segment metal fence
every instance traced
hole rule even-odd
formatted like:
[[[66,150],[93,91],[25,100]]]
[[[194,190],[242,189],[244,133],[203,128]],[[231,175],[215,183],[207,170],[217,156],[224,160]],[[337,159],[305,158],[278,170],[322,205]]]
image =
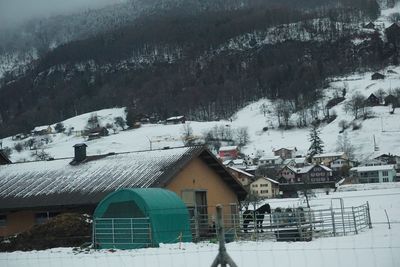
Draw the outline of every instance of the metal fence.
[[[252,240],[273,239],[279,241],[309,241],[313,238],[357,234],[365,228],[371,228],[371,223],[368,203],[355,207],[342,207],[316,210],[305,208],[287,208],[283,209],[279,208],[272,210],[270,214],[255,214],[251,211],[246,213],[231,205],[230,209],[224,208],[223,221],[227,241],[240,240]],[[206,210],[204,206],[197,210],[193,208],[191,220],[193,239],[197,240],[213,238],[216,234],[215,223],[215,218],[206,213],[199,212],[199,210]],[[214,207],[206,207],[211,210]]]
[[[261,240],[270,239],[280,241],[309,241],[313,238],[357,234],[365,228],[371,228],[371,223],[368,203],[355,207],[345,207],[341,205],[337,208],[322,209],[316,210],[305,208],[277,208],[268,213],[255,215],[253,211],[242,212],[236,204],[225,205],[222,218],[225,231],[225,238],[228,242],[236,240]],[[149,218],[103,218],[94,220],[93,231],[93,241],[95,245],[110,247],[118,246],[137,247],[150,247],[153,243]],[[207,206],[188,208],[193,241],[209,240],[217,237],[215,212],[215,207]]]
[[[136,247],[148,247],[152,245],[152,240],[150,222],[148,217],[143,218],[98,218],[93,221],[93,242],[96,247],[106,248],[119,247],[133,248]]]

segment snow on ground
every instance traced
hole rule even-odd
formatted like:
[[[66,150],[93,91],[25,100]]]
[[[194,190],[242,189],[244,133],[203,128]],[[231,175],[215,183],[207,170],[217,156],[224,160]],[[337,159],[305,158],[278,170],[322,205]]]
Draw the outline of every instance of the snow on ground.
[[[278,129],[273,103],[267,99],[262,99],[248,105],[239,111],[232,117],[232,121],[196,122],[188,122],[193,129],[194,136],[201,138],[205,132],[216,126],[230,127],[232,130],[247,126],[250,139],[249,144],[243,148],[243,152],[250,154],[260,151],[266,156],[271,155],[274,148],[287,147],[297,147],[299,154],[305,154],[309,146],[309,128],[295,128],[288,130]],[[77,143],[86,142],[88,146],[88,154],[99,154],[111,152],[122,152],[162,148],[167,146],[174,147],[183,145],[182,139],[183,125],[145,124],[140,128],[124,131],[119,131],[115,134],[110,129],[110,136],[95,140],[89,141],[75,133],[69,136],[62,134],[55,134],[51,135],[53,141],[44,146],[45,151],[55,158],[74,156],[72,146]],[[341,88],[347,87],[346,100],[331,109],[331,115],[333,111],[339,116],[332,123],[321,125],[321,137],[324,143],[326,153],[335,151],[340,128],[338,123],[343,119],[350,123],[353,119],[352,115],[344,111],[344,105],[357,91],[367,97],[379,89],[383,89],[387,93],[396,88],[400,88],[400,67],[389,67],[381,71],[387,77],[383,80],[371,80],[371,72],[353,74],[349,76],[332,79],[330,87],[324,90],[324,103],[336,94],[341,95]],[[362,129],[355,131],[348,129],[346,131],[350,140],[355,147],[359,159],[363,159],[374,155],[374,137],[380,153],[400,154],[400,109],[396,110],[394,114],[389,114],[389,107],[385,106],[371,107],[374,117],[370,119],[356,121],[362,125]],[[102,126],[113,122],[115,117],[125,116],[124,108],[116,108],[112,109],[106,109],[81,115],[64,121],[66,128],[74,127],[74,131],[83,131],[89,117],[93,114],[97,114],[101,121]],[[25,150],[19,153],[14,151],[11,157],[12,162],[30,160],[34,158],[31,151]],[[9,147],[13,148],[16,142],[10,138],[3,139],[3,147]],[[267,108],[266,116],[261,112],[260,107],[264,104]],[[291,118],[291,124],[296,125],[296,113]],[[268,131],[262,131],[263,127],[268,127]]]
[[[332,198],[343,198],[345,206],[356,206],[369,201],[371,213],[373,228],[364,230],[357,235],[314,239],[310,242],[276,242],[271,240],[259,241],[246,241],[234,242],[227,244],[227,250],[238,266],[319,267],[337,267],[341,266],[364,267],[395,267],[400,266],[400,188],[391,184],[386,184],[387,189],[374,189],[357,191],[335,192],[328,195],[320,195],[316,198],[311,199],[311,206],[315,208],[329,207]],[[64,266],[72,267],[125,266],[131,266],[156,267],[160,266],[183,267],[210,266],[218,251],[217,244],[206,242],[196,244],[191,243],[162,245],[158,248],[154,248],[118,251],[77,251],[70,248],[59,248],[41,251],[4,253],[0,253],[0,267],[18,267],[27,266],[31,267]],[[283,207],[298,203],[302,199],[274,199],[269,201],[273,207],[279,206]],[[387,228],[385,210],[387,210],[391,222],[391,229]]]

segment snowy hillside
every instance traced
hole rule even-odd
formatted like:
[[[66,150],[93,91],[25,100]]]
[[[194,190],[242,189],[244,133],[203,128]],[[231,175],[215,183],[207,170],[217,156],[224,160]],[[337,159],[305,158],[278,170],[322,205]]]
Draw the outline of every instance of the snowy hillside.
[[[182,124],[169,125],[159,124],[143,124],[141,128],[123,131],[114,125],[114,130],[110,129],[110,135],[99,139],[88,141],[86,137],[82,137],[81,133],[84,129],[90,116],[97,114],[101,126],[112,125],[116,117],[125,117],[125,108],[115,108],[84,114],[64,121],[63,123],[69,135],[63,133],[50,135],[52,141],[42,146],[45,152],[56,158],[73,156],[72,146],[76,143],[87,142],[89,154],[101,154],[105,153],[143,150],[161,148],[168,146],[174,147],[183,145],[182,137],[184,129]],[[204,137],[204,134],[215,126],[229,128],[233,130],[244,127],[248,128],[250,142],[242,149],[245,154],[257,154],[271,155],[274,148],[297,146],[300,154],[306,154],[309,146],[308,136],[309,128],[294,128],[287,130],[279,129],[275,112],[275,105],[270,100],[262,99],[245,107],[232,117],[232,121],[196,122],[186,122],[193,130],[193,135],[200,140]],[[388,94],[396,88],[400,88],[400,67],[391,67],[380,72],[387,74],[385,80],[371,80],[371,73],[354,74],[350,76],[333,79],[329,88],[323,90],[325,96],[319,105],[323,105],[343,88],[347,88],[346,100],[330,109],[330,114],[337,113],[337,118],[330,123],[321,123],[321,137],[324,143],[326,152],[336,151],[338,137],[340,129],[339,122],[344,120],[350,124],[354,119],[352,114],[345,112],[344,107],[352,96],[359,93],[367,97],[381,88]],[[400,110],[395,110],[394,114],[389,114],[390,106],[371,107],[372,118],[355,120],[362,128],[354,131],[350,126],[345,132],[356,149],[355,153],[359,159],[370,157],[375,153],[385,153],[400,154]],[[10,158],[13,162],[31,160],[35,158],[31,150],[27,149],[18,152],[14,150]],[[27,140],[14,140],[10,137],[3,139],[3,147],[14,148],[16,144]],[[295,113],[290,116],[289,123],[294,126],[299,115]],[[379,150],[374,153],[374,137]],[[266,110],[265,117],[261,109],[262,105]],[[322,118],[323,114],[320,109],[318,116]],[[262,131],[265,126],[268,130]]]
[[[276,116],[273,116],[274,112],[274,107],[269,100],[261,100],[248,106],[236,114],[237,118],[232,124],[235,126],[248,126],[251,134],[251,144],[246,147],[245,152],[252,153],[257,150],[262,150],[266,153],[272,153],[273,148],[296,146],[303,154],[307,152],[309,145],[308,139],[309,129],[275,130],[261,131],[264,126],[277,127]],[[356,74],[346,77],[339,78],[330,83],[330,87],[324,91],[326,100],[340,88],[344,86],[348,87],[348,91],[346,95],[346,100],[331,109],[331,114],[333,110],[338,116],[334,121],[321,127],[321,137],[325,144],[325,151],[335,151],[338,136],[340,130],[339,123],[342,119],[350,122],[353,120],[353,116],[343,110],[346,103],[352,96],[358,92],[367,97],[372,93],[375,93],[378,89],[382,89],[387,93],[394,89],[400,87],[400,68],[391,69],[394,73],[388,73],[386,69],[387,78],[384,80],[371,80],[371,73]],[[369,156],[374,152],[373,138],[375,137],[380,153],[391,153],[400,154],[400,113],[397,109],[393,115],[389,113],[390,108],[386,106],[378,106],[370,108],[374,117],[366,120],[356,120],[363,125],[360,130],[353,131],[349,129],[346,130],[349,138],[356,149],[356,154],[360,155],[361,158]],[[268,107],[267,117],[263,116],[260,110],[261,104],[266,104]],[[292,115],[291,120],[295,120],[296,114]]]

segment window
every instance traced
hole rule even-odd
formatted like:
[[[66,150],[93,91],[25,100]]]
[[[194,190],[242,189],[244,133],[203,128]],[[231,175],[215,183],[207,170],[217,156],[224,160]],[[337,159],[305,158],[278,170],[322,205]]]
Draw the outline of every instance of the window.
[[[7,221],[7,216],[4,214],[0,214],[0,228],[2,227],[6,227]]]
[[[383,171],[382,174],[384,176],[388,176],[388,171]]]
[[[260,192],[261,194],[265,194],[268,193],[268,190],[261,190]]]
[[[254,187],[254,188],[258,187],[258,184],[253,184],[252,187]]]
[[[383,182],[389,182],[389,178],[385,177],[383,178]]]
[[[268,187],[268,184],[260,184],[260,187]]]

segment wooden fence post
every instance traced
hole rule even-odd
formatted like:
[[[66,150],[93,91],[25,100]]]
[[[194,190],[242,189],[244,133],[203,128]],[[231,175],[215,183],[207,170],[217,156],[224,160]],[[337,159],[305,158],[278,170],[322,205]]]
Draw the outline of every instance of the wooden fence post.
[[[369,203],[367,200],[367,210],[368,220],[369,228],[372,229],[372,224],[371,220],[370,211]]]
[[[358,234],[357,225],[356,218],[354,210],[354,207],[352,207],[353,220],[354,222],[355,234]]]
[[[386,209],[384,210],[385,212],[388,224],[388,228],[391,229],[390,221],[387,213]]]
[[[335,220],[333,208],[331,206],[331,213],[332,223],[333,231],[333,235],[336,236],[336,235]]]
[[[222,215],[222,205],[218,204],[216,207],[217,215],[217,226],[216,224],[219,242],[219,252],[212,264],[211,267],[216,267],[221,264],[221,267],[225,267],[228,265],[227,264],[232,267],[237,267],[237,266],[228,254],[226,250],[225,243],[225,237],[223,224]]]

